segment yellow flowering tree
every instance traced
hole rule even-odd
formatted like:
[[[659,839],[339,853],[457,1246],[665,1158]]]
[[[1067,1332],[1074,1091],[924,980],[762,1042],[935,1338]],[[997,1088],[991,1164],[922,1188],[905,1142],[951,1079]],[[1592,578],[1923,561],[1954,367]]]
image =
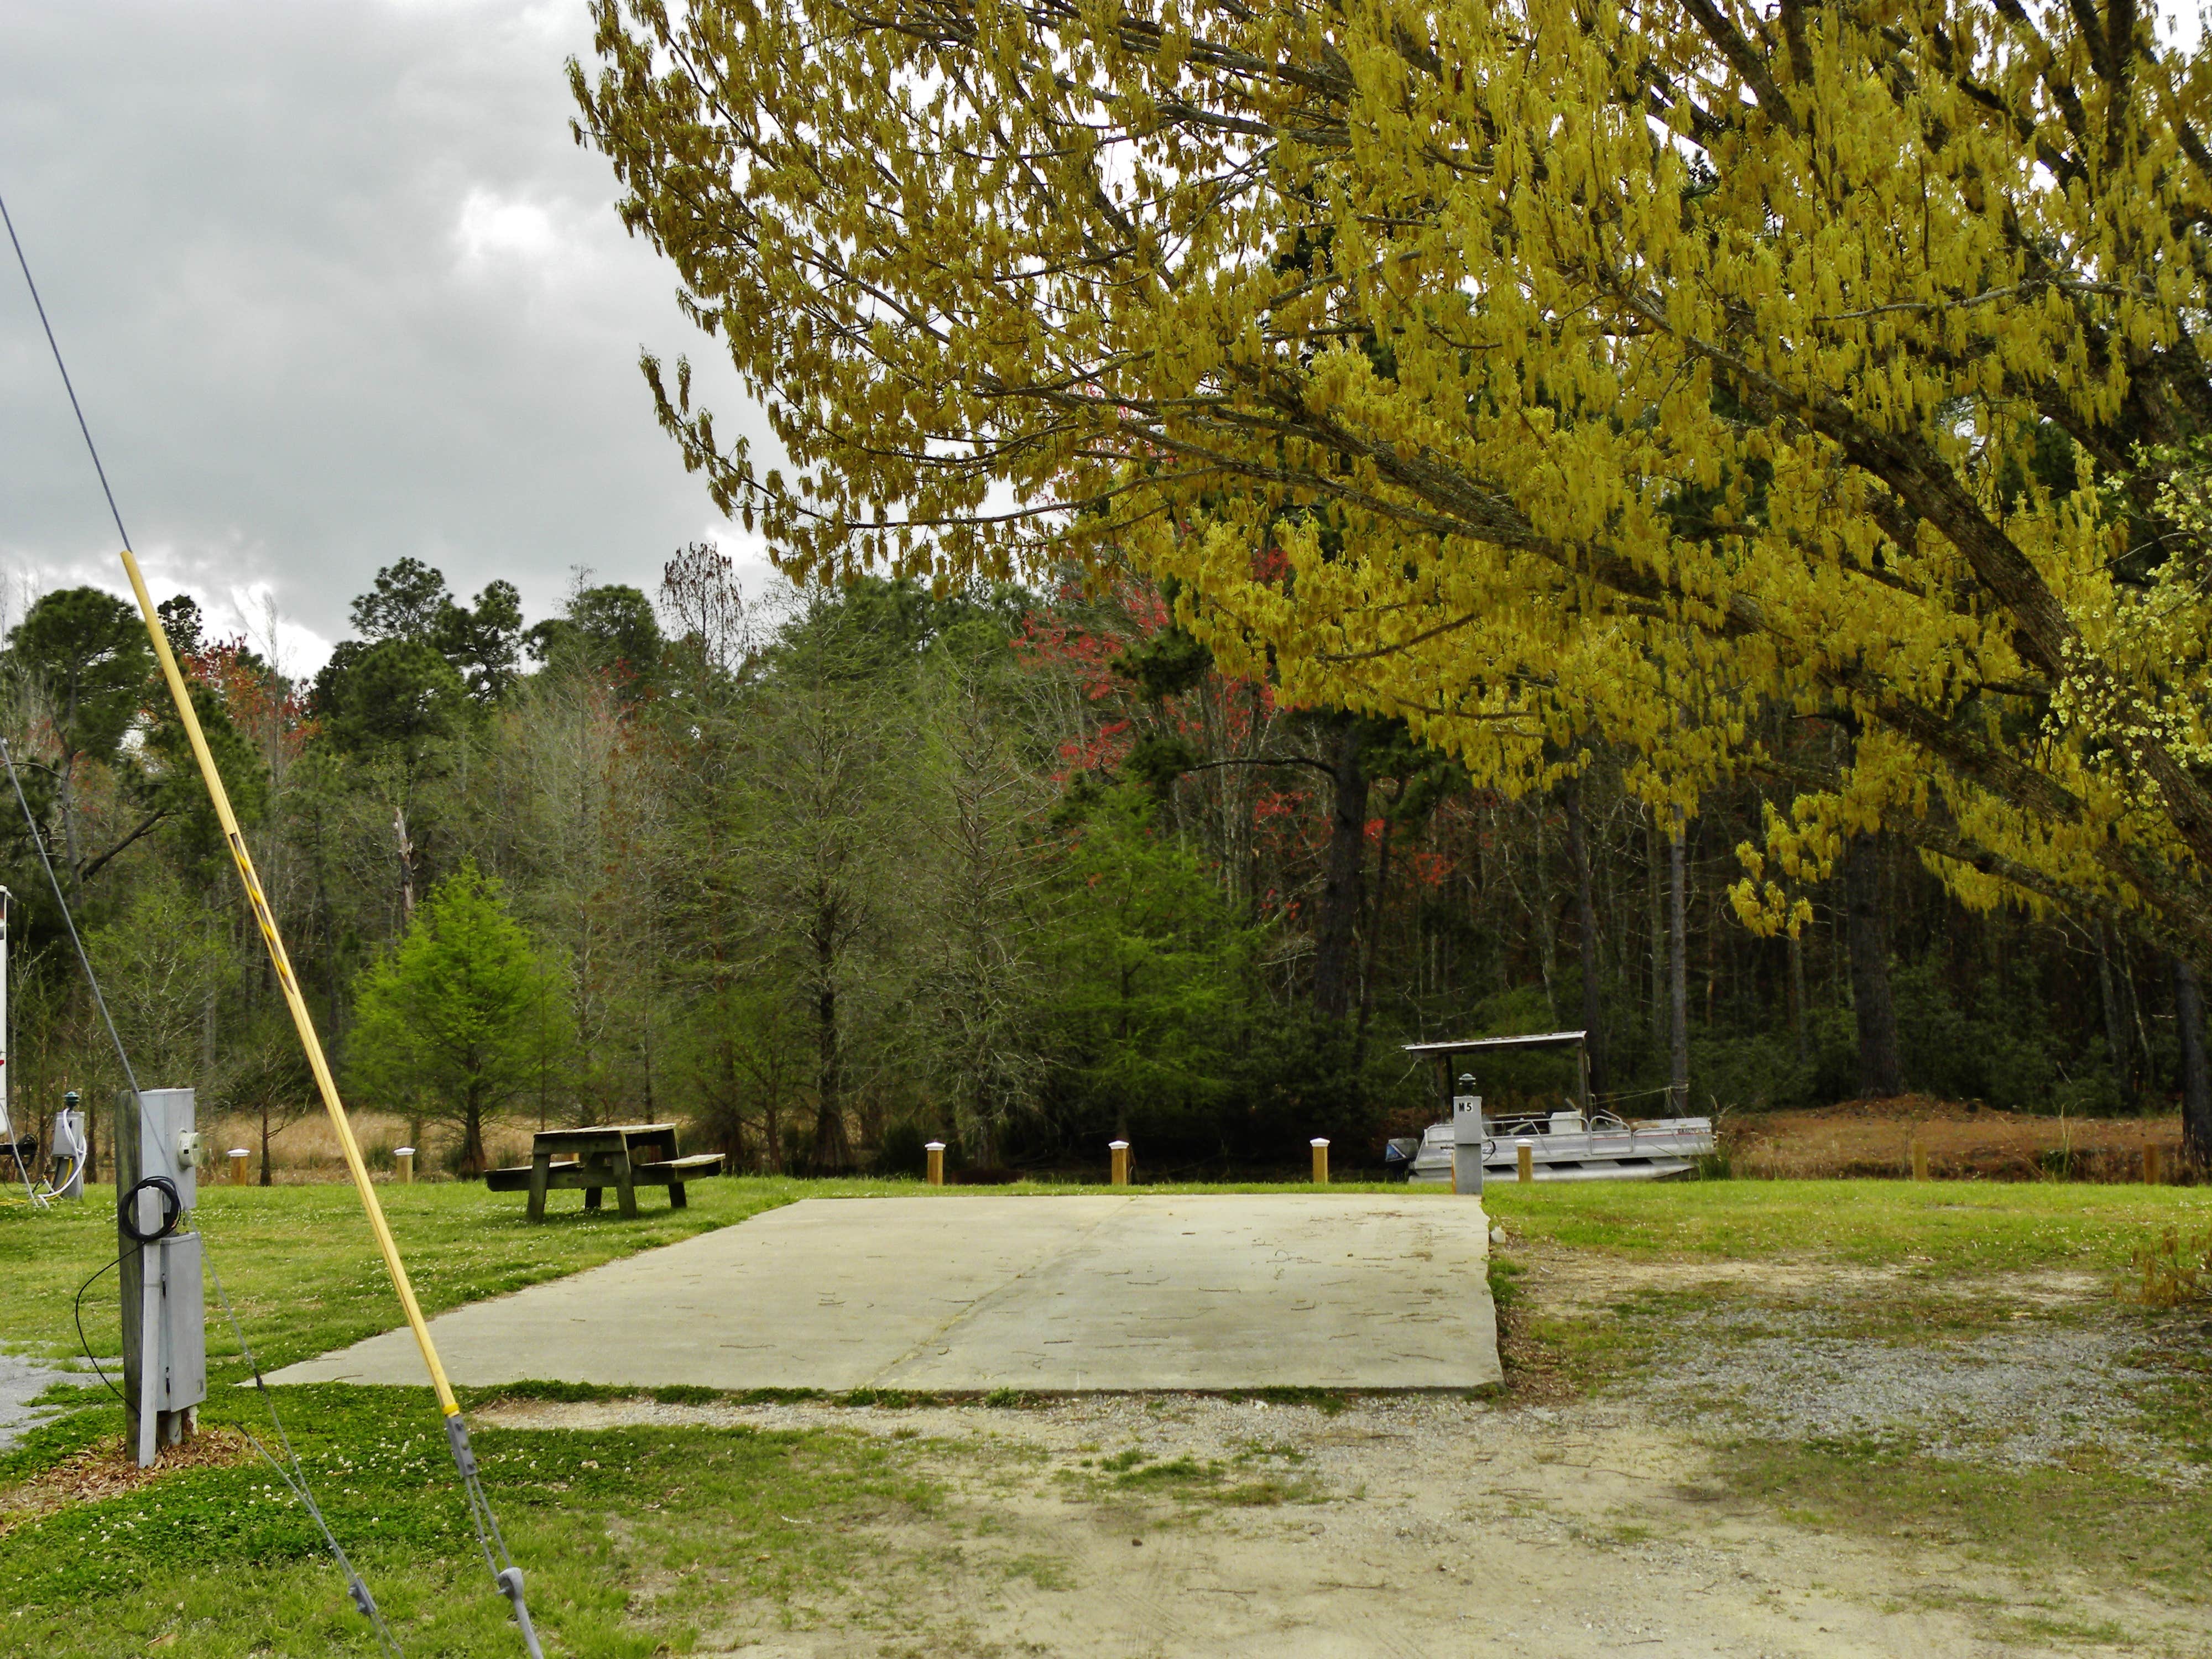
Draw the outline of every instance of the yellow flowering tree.
[[[1270,673],[1287,700],[1397,716],[1507,789],[1550,780],[1599,743],[1636,756],[1635,784],[1655,807],[1691,811],[1715,778],[1753,771],[1783,787],[1736,902],[1754,926],[1790,925],[1796,878],[1826,872],[1848,834],[1882,827],[1911,840],[1970,902],[2020,898],[2116,918],[2212,960],[2205,548],[2192,446],[2212,425],[2212,385],[2197,341],[2212,307],[2212,58],[2160,50],[2151,15],[2122,1],[1909,0],[1895,4],[1338,0],[599,0],[596,76],[573,64],[580,136],[613,162],[626,221],[674,262],[689,308],[764,404],[784,454],[772,465],[720,436],[682,367],[646,366],[663,422],[725,509],[763,527],[794,572],[1003,570],[1036,556],[1127,562],[1181,582],[1180,617],[1231,672]],[[1794,741],[1813,715],[1848,741]]]

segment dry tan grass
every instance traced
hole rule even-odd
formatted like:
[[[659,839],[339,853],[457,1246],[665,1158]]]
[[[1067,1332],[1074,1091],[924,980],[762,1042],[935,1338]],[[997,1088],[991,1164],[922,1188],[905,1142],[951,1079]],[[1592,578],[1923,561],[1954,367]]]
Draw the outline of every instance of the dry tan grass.
[[[1732,1119],[1723,1131],[1735,1174],[1795,1179],[1909,1175],[1914,1143],[1926,1149],[1930,1176],[1938,1178],[2046,1179],[2050,1153],[2068,1152],[2074,1178],[2108,1181],[2141,1180],[2146,1146],[2160,1147],[2166,1180],[2179,1175],[2180,1127],[2177,1118],[2106,1119],[2028,1115],[1911,1095],[1893,1099],[1853,1103],[1815,1110],[1781,1112]]]
[[[344,1172],[337,1135],[325,1114],[318,1109],[271,1135],[270,1152],[274,1184],[313,1183],[342,1179]],[[395,1114],[362,1110],[350,1115],[353,1130],[374,1174],[388,1177],[393,1171],[392,1149],[412,1143],[410,1121]],[[206,1137],[227,1179],[226,1152],[240,1146],[249,1150],[249,1180],[259,1180],[260,1154],[258,1120],[241,1117],[220,1120],[206,1127]],[[417,1180],[443,1178],[448,1155],[459,1140],[459,1129],[439,1124],[425,1124],[415,1161]],[[487,1153],[494,1165],[528,1162],[534,1121],[492,1125],[486,1133]]]

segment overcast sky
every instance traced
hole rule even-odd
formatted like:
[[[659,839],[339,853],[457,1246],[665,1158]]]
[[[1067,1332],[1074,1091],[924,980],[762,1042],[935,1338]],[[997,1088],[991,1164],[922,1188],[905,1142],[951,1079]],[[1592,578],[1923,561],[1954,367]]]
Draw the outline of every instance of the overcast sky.
[[[711,538],[754,566],[758,547],[720,518],[653,422],[636,355],[693,353],[725,429],[758,431],[730,371],[674,309],[674,272],[621,229],[605,160],[571,143],[563,61],[590,53],[583,0],[0,0],[0,182],[156,598],[189,589],[223,627],[261,632],[264,598],[281,611],[288,669],[310,671],[347,629],[346,606],[383,563],[412,554],[441,568],[465,599],[495,576],[515,581],[532,619],[558,605],[576,566],[653,591],[664,560],[685,541]],[[0,550],[12,621],[25,590],[87,581],[123,591],[113,532],[19,274],[0,250]]]

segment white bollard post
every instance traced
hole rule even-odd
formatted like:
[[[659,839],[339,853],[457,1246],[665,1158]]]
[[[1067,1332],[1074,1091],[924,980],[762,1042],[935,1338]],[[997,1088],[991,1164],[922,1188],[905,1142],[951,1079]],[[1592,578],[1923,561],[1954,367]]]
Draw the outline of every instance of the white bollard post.
[[[933,1141],[926,1144],[927,1184],[941,1188],[945,1183],[945,1157],[946,1144],[940,1141]]]

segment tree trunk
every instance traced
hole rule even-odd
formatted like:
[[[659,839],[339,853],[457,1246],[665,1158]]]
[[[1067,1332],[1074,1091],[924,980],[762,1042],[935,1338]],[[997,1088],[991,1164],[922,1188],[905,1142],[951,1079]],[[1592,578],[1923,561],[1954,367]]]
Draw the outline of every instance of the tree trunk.
[[[480,1176],[484,1171],[487,1163],[483,1131],[483,1115],[480,1104],[472,1098],[465,1103],[465,1130],[461,1172],[471,1178]]]
[[[2212,1166],[2212,1073],[2209,1073],[2204,1036],[2204,1008],[2199,976],[2193,963],[2177,955],[2172,960],[2177,1022],[2179,1036],[2184,1158],[2199,1170]]]
[[[1804,970],[1804,955],[1802,934],[1793,932],[1787,939],[1792,1018],[1796,1060],[1800,1065],[1809,1064],[1811,1054]]]
[[[1868,1098],[1886,1098],[1901,1094],[1905,1089],[1889,973],[1887,934],[1880,897],[1881,855],[1884,842],[1879,834],[1856,838],[1847,854],[1844,872],[1849,921],[1848,957],[1859,1054],[1859,1096]]]
[[[1126,1053],[1130,1034],[1129,1006],[1133,969],[1125,962],[1119,970],[1119,1009],[1116,1029],[1118,1040]],[[1116,1091],[1115,1097],[1114,1138],[1125,1140],[1129,1138],[1127,1096],[1126,1091]]]
[[[834,982],[825,980],[817,988],[816,998],[817,1031],[817,1107],[811,1160],[817,1173],[833,1173],[845,1169],[849,1158],[842,1096],[842,1054],[837,1022],[837,991]]]
[[[1332,825],[1316,941],[1314,1001],[1316,1012],[1324,1019],[1341,1023],[1349,1012],[1354,938],[1363,904],[1365,834],[1370,781],[1362,764],[1363,723],[1353,716],[1339,716],[1334,751],[1330,757],[1334,790]]]
[[[1387,811],[1382,820],[1383,830],[1378,851],[1376,881],[1359,981],[1353,1065],[1355,1075],[1364,1069],[1366,1038],[1372,1010],[1375,973],[1391,868],[1394,836],[1392,820]]]
[[[260,1143],[261,1162],[258,1184],[264,1187],[273,1185],[270,1158],[270,1127],[269,1106],[264,1099],[260,1109]]]
[[[1663,893],[1668,883],[1666,859],[1656,814],[1646,827],[1649,965],[1649,1026],[1650,1043],[1655,1050],[1665,1041],[1668,1026],[1666,984],[1667,933]]]
[[[764,1172],[775,1176],[786,1174],[780,1107],[782,1069],[779,1064],[763,1091],[763,1153]]]
[[[1557,964],[1557,931],[1553,894],[1550,888],[1544,831],[1544,813],[1540,803],[1532,813],[1533,827],[1529,885],[1524,903],[1535,933],[1539,957],[1539,970],[1546,998],[1547,1026],[1557,1030],[1559,1021],[1556,983]]]
[[[61,760],[58,795],[64,832],[65,864],[70,877],[70,889],[73,898],[81,897],[82,866],[73,786],[74,757],[64,753]]]
[[[1669,987],[1670,1084],[1669,1095],[1674,1115],[1686,1115],[1689,1103],[1689,1066],[1686,1023],[1686,930],[1687,885],[1685,827],[1680,808],[1674,808],[1668,841],[1668,866],[1671,893]]]
[[[1581,976],[1581,1019],[1587,1035],[1585,1043],[1589,1071],[1589,1088],[1593,1094],[1603,1094],[1607,1085],[1597,943],[1597,921],[1591,862],[1581,804],[1582,783],[1578,777],[1567,781],[1565,798],[1568,833],[1576,875]]]
[[[414,845],[410,836],[402,806],[395,806],[393,826],[396,841],[401,906],[401,924],[403,931],[412,922],[416,902]]]
[[[2135,1097],[2132,1043],[2127,1028],[2102,921],[2093,923],[2097,957],[2100,1000],[2111,1066],[2122,1100],[2133,1103]]]

